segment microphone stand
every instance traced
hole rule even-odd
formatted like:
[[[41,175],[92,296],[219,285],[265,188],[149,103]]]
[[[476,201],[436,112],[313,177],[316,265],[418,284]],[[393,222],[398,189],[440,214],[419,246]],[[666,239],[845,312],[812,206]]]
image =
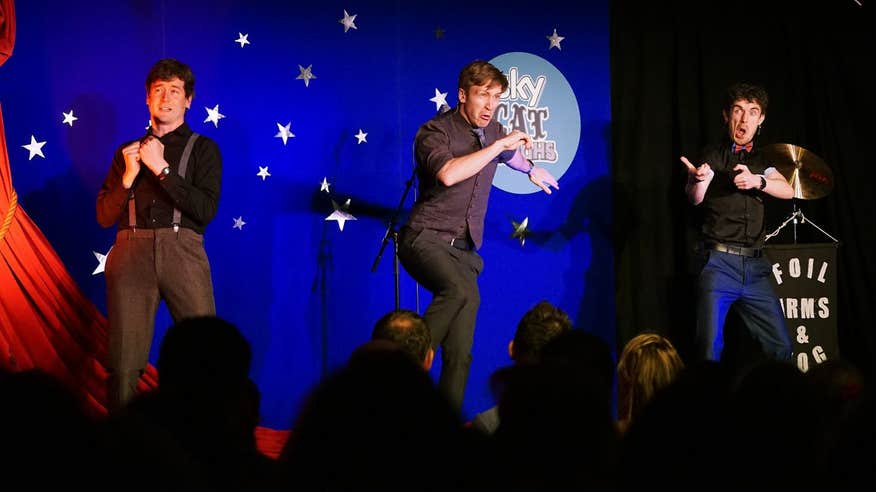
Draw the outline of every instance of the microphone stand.
[[[382,240],[380,248],[374,261],[370,271],[375,272],[390,238],[393,242],[394,258],[394,283],[395,305],[396,310],[400,309],[400,286],[398,248],[398,232],[396,229],[397,223],[405,202],[416,176],[416,166],[414,166],[411,176],[406,182],[405,188],[397,207],[392,217]]]

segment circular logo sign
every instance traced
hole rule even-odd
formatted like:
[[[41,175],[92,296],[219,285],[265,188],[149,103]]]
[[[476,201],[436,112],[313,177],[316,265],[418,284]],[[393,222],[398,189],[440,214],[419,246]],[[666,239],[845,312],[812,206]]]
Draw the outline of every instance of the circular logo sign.
[[[576,153],[580,137],[581,123],[577,100],[567,80],[557,68],[541,57],[526,52],[511,52],[496,57],[489,62],[504,72],[508,80],[508,89],[502,94],[499,106],[495,112],[496,120],[504,126],[506,131],[521,130],[532,136],[533,144],[531,149],[521,149],[527,157],[537,165],[546,169],[558,180],[568,169]],[[500,164],[492,184],[505,191],[517,194],[528,194],[542,191],[531,183],[526,175]]]

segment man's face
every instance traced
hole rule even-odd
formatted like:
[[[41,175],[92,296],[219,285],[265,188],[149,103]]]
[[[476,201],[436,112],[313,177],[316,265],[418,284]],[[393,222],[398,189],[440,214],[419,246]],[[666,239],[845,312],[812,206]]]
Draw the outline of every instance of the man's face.
[[[759,125],[763,123],[765,116],[762,112],[761,106],[756,102],[743,99],[740,99],[735,101],[729,112],[724,111],[723,115],[728,127],[728,132],[730,137],[736,144],[743,145],[751,141],[755,136]]]
[[[503,91],[500,85],[492,81],[489,81],[483,85],[470,87],[467,92],[460,87],[458,97],[460,102],[462,115],[468,122],[474,126],[482,128],[486,127],[491,121],[494,115],[499,102],[500,97]]]
[[[169,126],[181,124],[184,120],[186,110],[190,107],[192,96],[186,97],[184,87],[184,83],[178,76],[170,80],[157,80],[152,83],[147,94],[146,101],[148,107],[153,121]]]

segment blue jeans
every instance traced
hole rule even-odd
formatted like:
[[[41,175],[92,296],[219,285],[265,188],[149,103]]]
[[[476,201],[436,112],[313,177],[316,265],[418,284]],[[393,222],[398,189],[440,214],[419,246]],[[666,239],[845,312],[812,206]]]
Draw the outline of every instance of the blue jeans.
[[[761,346],[764,353],[778,360],[791,360],[792,343],[786,327],[784,315],[770,278],[772,266],[764,256],[756,258],[709,250],[704,252],[707,256],[707,261],[699,276],[698,289],[696,348],[698,358],[708,360],[719,360],[724,347],[724,323],[731,305],[735,304],[739,315],[748,329]]]

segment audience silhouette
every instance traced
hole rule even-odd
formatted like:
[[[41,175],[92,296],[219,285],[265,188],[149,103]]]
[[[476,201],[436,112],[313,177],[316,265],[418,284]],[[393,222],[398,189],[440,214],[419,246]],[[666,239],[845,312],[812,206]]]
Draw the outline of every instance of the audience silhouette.
[[[254,434],[259,421],[260,392],[249,376],[252,355],[249,343],[235,325],[214,316],[187,318],[172,326],[162,341],[158,358],[159,389],[135,396],[126,406],[100,421],[92,420],[69,387],[40,370],[0,374],[0,434],[4,439],[2,459],[5,483],[41,489],[82,486],[94,490],[172,491],[373,490],[391,491],[586,490],[693,489],[767,487],[786,489],[853,490],[875,477],[870,462],[876,439],[876,397],[861,371],[844,359],[828,360],[804,372],[788,362],[765,359],[741,367],[731,361],[701,361],[685,366],[667,338],[644,332],[626,343],[616,366],[609,345],[592,333],[573,328],[565,313],[543,300],[523,316],[508,349],[514,364],[497,371],[492,378],[497,400],[494,433],[469,427],[433,383],[428,371],[430,340],[422,318],[410,311],[392,310],[375,323],[372,339],[352,352],[347,363],[328,374],[313,389],[294,422],[287,442],[276,461],[257,451]],[[616,368],[619,416],[616,423],[611,411]],[[439,464],[438,472],[426,471],[426,464]]]
[[[611,411],[615,365],[609,346],[596,335],[578,329],[559,334],[544,347],[540,362],[533,364],[516,364],[497,373],[497,377],[502,381],[498,404],[500,423],[494,435],[496,448],[500,451],[500,463],[509,473],[503,477],[502,490],[599,490],[612,489],[617,481],[619,442]]]
[[[539,361],[544,346],[553,338],[572,329],[572,322],[567,313],[544,299],[538,303],[526,312],[518,323],[513,339],[508,343],[508,355],[515,364],[533,364]],[[472,427],[487,434],[493,434],[499,425],[499,415],[497,405],[476,415],[472,420]],[[494,387],[494,392],[500,391]]]
[[[396,343],[426,370],[431,369],[434,355],[434,351],[431,345],[431,334],[423,318],[416,312],[404,309],[397,309],[387,313],[376,322],[372,334],[371,340],[386,340]]]
[[[254,432],[259,420],[259,390],[249,377],[251,350],[249,343],[233,324],[214,316],[185,318],[169,328],[161,343],[157,365],[159,381],[158,390],[137,396],[105,423],[104,436],[113,453],[112,467],[126,484],[145,463],[155,466],[147,478],[136,484],[144,490],[154,487],[184,490],[210,490],[233,491],[270,490],[278,481],[277,463],[256,451]]]
[[[682,359],[670,341],[662,336],[654,333],[642,333],[630,339],[624,347],[618,361],[617,375],[618,415],[617,422],[619,431],[623,433],[642,411],[656,393],[671,383],[684,367]]]
[[[11,373],[0,372],[0,434],[2,441],[0,448],[0,467],[5,485],[10,489],[32,490],[91,489],[103,490],[102,484],[93,485],[93,475],[88,473],[104,458],[95,436],[94,422],[90,420],[71,390],[63,385],[54,377],[38,368],[21,372]]]
[[[346,365],[327,377],[315,389],[293,425],[293,430],[280,459],[295,490],[403,490],[410,491],[483,490],[484,481],[478,478],[477,459],[490,456],[484,440],[464,428],[455,410],[438,391],[426,371],[407,353],[394,342],[378,340],[368,342],[355,351]],[[429,473],[427,464],[439,464],[441,472]]]

